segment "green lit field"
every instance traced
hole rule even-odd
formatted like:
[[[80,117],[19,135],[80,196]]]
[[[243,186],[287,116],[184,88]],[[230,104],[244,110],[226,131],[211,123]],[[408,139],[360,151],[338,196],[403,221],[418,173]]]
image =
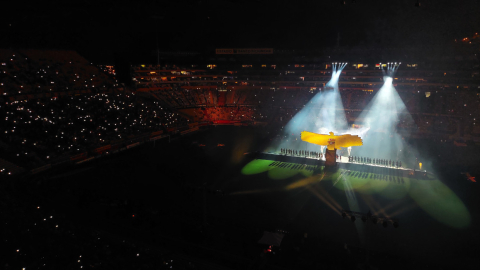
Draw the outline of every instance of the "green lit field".
[[[431,174],[426,177],[416,176],[409,171],[400,169],[388,169],[374,166],[364,165],[365,170],[359,170],[339,168],[333,171],[326,171],[323,166],[306,165],[260,159],[255,159],[248,163],[242,170],[242,174],[249,175],[263,173],[273,180],[282,180],[298,175],[303,178],[284,186],[285,191],[301,188],[308,188],[323,181],[327,185],[333,185],[336,189],[363,195],[377,195],[390,200],[400,200],[408,197],[414,200],[417,205],[433,218],[446,225],[458,228],[464,228],[470,226],[470,215],[462,201],[444,184]],[[384,214],[393,218],[395,213],[389,214],[382,209],[372,209],[375,214]],[[349,208],[345,206],[345,210],[359,211],[358,207]]]
[[[315,161],[305,162],[291,162],[257,158],[245,161],[234,181],[225,181],[222,186],[230,194],[219,212],[230,210],[245,221],[252,219],[272,229],[283,229],[295,232],[304,232],[327,241],[347,244],[381,252],[386,252],[419,260],[434,260],[439,256],[449,256],[454,253],[458,257],[472,254],[464,244],[476,239],[475,224],[479,222],[475,202],[479,199],[473,195],[477,186],[461,177],[451,178],[420,173],[415,174],[410,170],[389,168],[356,164],[339,164],[337,169],[330,170],[320,165],[315,165]],[[399,220],[399,228],[394,228],[391,222],[386,229],[381,224],[365,223],[358,219],[353,223],[347,218],[342,218],[342,210],[366,213],[370,210],[372,214],[382,217]]]
[[[435,260],[439,257],[474,258],[477,252],[469,247],[480,239],[477,228],[480,224],[480,201],[478,184],[467,181],[459,168],[444,167],[442,171],[432,174],[414,174],[407,170],[357,164],[340,163],[337,170],[325,169],[317,160],[273,155],[269,158],[247,154],[263,149],[271,143],[266,129],[243,127],[217,127],[176,140],[159,142],[143,146],[106,159],[99,159],[97,164],[89,164],[92,168],[69,177],[56,177],[48,181],[54,191],[47,194],[55,201],[62,201],[66,213],[70,213],[83,194],[94,194],[150,207],[157,212],[160,219],[161,231],[182,239],[195,238],[198,234],[197,228],[205,222],[226,234],[232,241],[224,245],[240,247],[246,233],[280,229],[296,235],[307,235],[326,245],[342,252],[344,244],[391,254],[411,260]],[[349,218],[342,218],[342,209],[363,213],[370,211],[375,215],[399,219],[399,227],[394,229],[391,223],[386,229],[380,224],[358,220],[352,224]],[[82,212],[81,220],[95,220],[103,218],[103,208],[93,203]],[[441,151],[458,155],[455,148],[450,151]],[[254,244],[258,238],[247,240]]]

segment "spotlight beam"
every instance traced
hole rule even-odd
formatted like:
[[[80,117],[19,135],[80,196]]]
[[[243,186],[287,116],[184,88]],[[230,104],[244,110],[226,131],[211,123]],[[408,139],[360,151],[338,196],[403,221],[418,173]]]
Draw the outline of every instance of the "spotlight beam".
[[[308,103],[290,120],[284,128],[284,132],[281,143],[276,145],[277,153],[281,148],[292,149],[303,149],[313,151],[319,151],[318,146],[314,145],[310,145],[300,140],[300,133],[306,129],[315,133],[325,134],[331,131],[341,135],[347,128],[347,123],[345,113],[338,86],[339,77],[347,62],[332,62],[332,78],[325,86],[324,91],[320,91],[312,97]]]
[[[399,115],[404,115],[401,117],[411,117],[407,110],[405,105],[396,90],[393,84],[393,76],[399,65],[394,62],[386,62],[387,71],[383,70],[383,64],[381,64],[382,70],[385,74],[384,80],[384,84],[357,119],[356,125],[362,125],[365,132],[361,136],[364,142],[364,147],[361,149],[352,149],[352,155],[366,156],[374,158],[379,158],[391,160],[400,160],[400,150],[404,149],[406,144],[401,135],[396,132],[396,127],[400,119]]]
[[[314,195],[327,205],[327,206],[338,214],[341,215],[340,209],[337,208],[333,205],[326,199],[314,189],[311,187],[309,187],[309,189]]]

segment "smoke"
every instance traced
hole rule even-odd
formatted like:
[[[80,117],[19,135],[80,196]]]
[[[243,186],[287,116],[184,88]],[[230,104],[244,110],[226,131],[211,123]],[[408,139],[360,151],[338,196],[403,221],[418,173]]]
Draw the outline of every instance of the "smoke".
[[[347,122],[338,87],[338,81],[342,71],[347,63],[332,63],[332,77],[323,90],[318,92],[287,124],[283,129],[281,141],[276,149],[277,152],[281,148],[314,151],[320,151],[320,147],[301,141],[300,134],[303,131],[308,131],[316,133],[327,134],[332,131],[336,134],[344,133],[347,129]]]
[[[416,153],[411,152],[415,150],[410,148],[403,137],[409,135],[407,130],[400,133],[397,128],[399,123],[404,121],[411,122],[413,121],[404,103],[398,94],[393,84],[393,76],[398,67],[397,63],[388,63],[386,72],[384,70],[384,84],[357,119],[355,124],[362,127],[357,130],[351,130],[351,134],[359,135],[363,140],[363,146],[352,148],[352,155],[365,157],[398,160],[405,160],[407,153],[416,156]]]

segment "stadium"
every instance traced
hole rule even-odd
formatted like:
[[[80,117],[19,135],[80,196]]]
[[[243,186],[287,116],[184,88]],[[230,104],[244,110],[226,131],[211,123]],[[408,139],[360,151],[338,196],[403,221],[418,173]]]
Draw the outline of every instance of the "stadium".
[[[5,2],[0,22],[0,235],[1,244],[0,269],[22,270],[41,269],[206,269],[477,269],[480,262],[476,249],[480,216],[477,178],[480,174],[480,68],[479,1],[411,0],[274,1],[270,0],[193,0],[173,1],[139,0],[26,1]]]
[[[428,60],[393,62],[384,59],[374,62],[348,62],[345,54],[336,62],[304,58],[266,48],[245,50],[218,50],[203,62],[191,56],[190,63],[140,64],[123,67],[93,64],[72,50],[1,50],[1,115],[3,122],[1,133],[2,209],[4,237],[9,246],[3,262],[17,269],[22,267],[44,269],[61,266],[104,269],[150,267],[190,269],[235,268],[292,269],[366,267],[402,268],[445,264],[438,256],[461,258],[447,266],[469,266],[476,264],[476,255],[469,245],[479,239],[474,225],[478,222],[475,177],[478,173],[480,130],[475,120],[480,116],[478,62],[443,60],[442,64],[430,64]],[[363,140],[362,146],[338,147],[333,166],[326,164],[327,147],[302,141],[301,131],[356,135]],[[117,79],[125,75],[129,78],[122,82]],[[119,68],[126,74],[116,74]]]

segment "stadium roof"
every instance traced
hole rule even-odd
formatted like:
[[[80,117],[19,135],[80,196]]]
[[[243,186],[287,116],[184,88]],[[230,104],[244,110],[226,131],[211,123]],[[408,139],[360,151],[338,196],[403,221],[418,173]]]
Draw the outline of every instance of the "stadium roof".
[[[84,0],[73,3],[56,0],[44,2],[18,0],[5,5],[7,11],[0,19],[0,42],[6,46],[75,49],[88,58],[100,58],[110,57],[115,53],[141,54],[154,49],[205,52],[209,52],[219,47],[280,48],[299,48],[313,49],[336,46],[370,46],[391,47],[420,46],[426,49],[430,45],[448,44],[456,38],[463,38],[480,31],[480,24],[474,11],[479,9],[480,2],[473,0],[459,1],[421,1],[421,7],[416,7],[414,0],[390,1],[373,0],[369,1],[299,1],[248,0],[212,1],[186,0],[182,1],[128,0],[121,1],[105,0]]]

